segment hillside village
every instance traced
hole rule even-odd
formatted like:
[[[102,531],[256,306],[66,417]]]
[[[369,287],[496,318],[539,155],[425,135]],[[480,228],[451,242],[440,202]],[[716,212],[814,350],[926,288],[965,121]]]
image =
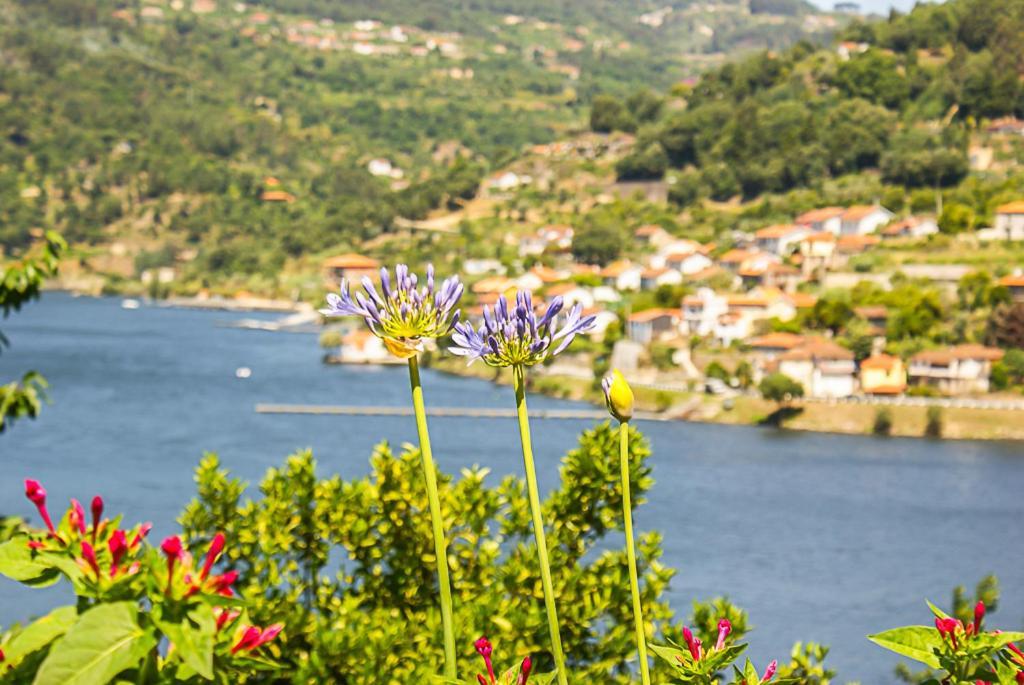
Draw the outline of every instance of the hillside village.
[[[846,207],[823,207],[794,216],[791,222],[733,234],[729,249],[674,236],[656,223],[639,226],[632,233],[634,258],[621,258],[601,267],[578,262],[572,255],[574,228],[570,225],[544,225],[518,238],[516,250],[521,261],[545,259],[521,273],[511,273],[496,260],[466,260],[461,271],[470,278],[468,317],[478,323],[484,308],[517,289],[530,291],[541,302],[557,297],[598,317],[593,337],[599,342],[615,332],[611,364],[654,386],[682,382],[723,394],[741,386],[754,387],[769,374],[782,373],[801,384],[807,397],[825,399],[859,396],[889,397],[906,395],[981,396],[990,392],[993,366],[1004,358],[1004,350],[974,342],[927,348],[905,355],[886,353],[890,311],[883,305],[853,307],[852,315],[870,338],[870,347],[859,355],[828,332],[803,327],[819,302],[818,292],[837,279],[858,277],[847,271],[851,259],[891,242],[926,241],[940,232],[934,218],[924,215],[897,216],[878,204]],[[1024,202],[1012,202],[996,208],[995,225],[960,238],[965,250],[979,240],[1024,244]],[[335,255],[323,263],[325,280],[332,285],[344,278],[357,283],[364,275],[374,278],[382,263],[362,254]],[[340,341],[340,358],[355,362],[383,362],[388,356],[373,337],[354,332]],[[1024,303],[1024,273],[1019,269],[1000,276],[994,283],[1012,301]],[[931,283],[953,297],[966,271],[957,268],[958,277],[950,281],[944,268],[935,267]],[[687,293],[678,301],[658,304],[656,294]],[[723,373],[717,359],[723,353],[731,359],[735,371]],[[927,282],[930,269],[917,270]]]

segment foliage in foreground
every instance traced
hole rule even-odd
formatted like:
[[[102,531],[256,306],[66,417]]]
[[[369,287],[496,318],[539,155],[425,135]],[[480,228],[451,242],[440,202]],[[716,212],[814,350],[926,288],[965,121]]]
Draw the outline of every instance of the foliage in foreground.
[[[967,621],[951,616],[929,602],[928,606],[935,616],[934,626],[907,626],[886,631],[869,637],[875,643],[889,650],[923,664],[933,670],[917,680],[925,685],[975,685],[979,683],[997,683],[1001,685],[1018,685],[1024,681],[1024,653],[1015,643],[1024,639],[1024,632],[986,631],[983,626],[986,610],[985,602],[980,600],[974,606],[972,618]]]
[[[20,259],[4,265],[0,271],[0,309],[4,318],[17,311],[25,304],[39,297],[40,291],[45,280],[56,275],[60,255],[67,246],[58,234],[50,232],[34,251]],[[36,418],[45,399],[46,379],[36,372],[30,370],[19,379],[0,386],[0,432],[4,431],[16,419],[25,417]],[[10,342],[0,331],[0,354]]]
[[[46,527],[39,531],[20,529],[0,547],[0,573],[31,588],[44,588],[64,580],[72,586],[77,604],[60,607],[26,626],[0,634],[0,678],[4,683],[46,685],[73,683],[101,685],[112,681],[148,684],[202,682],[245,683],[247,676],[276,668],[275,664],[255,654],[281,632],[280,623],[261,630],[249,621],[244,602],[235,597],[231,587],[237,575],[233,571],[217,574],[212,571],[227,542],[223,534],[214,536],[201,567],[176,536],[168,537],[157,550],[145,542],[150,523],[122,529],[121,518],[103,519],[103,502],[98,496],[91,501],[91,521],[75,499],[55,526],[46,505],[46,492],[37,481],[26,480],[26,496],[35,504]]]
[[[238,543],[225,552],[230,566],[240,572],[237,588],[250,600],[250,611],[255,622],[284,621],[282,650],[291,682],[401,683],[424,682],[441,670],[441,619],[434,596],[433,553],[418,454],[411,446],[397,456],[384,444],[372,454],[370,475],[352,480],[317,477],[313,457],[308,451],[290,457],[283,468],[270,470],[259,486],[260,499],[244,499],[246,485],[228,474],[211,454],[197,469],[198,498],[189,505],[181,521],[190,539],[202,541],[221,529]],[[630,683],[636,660],[625,549],[607,545],[605,537],[621,526],[621,493],[615,461],[616,434],[607,423],[582,434],[579,445],[564,457],[559,488],[549,494],[542,507],[548,524],[554,588],[573,682]],[[535,674],[552,671],[543,599],[523,481],[509,476],[494,488],[486,486],[487,469],[464,469],[459,480],[439,473],[439,490],[448,538],[461,677],[476,658],[466,636],[487,635],[510,663],[530,655]],[[661,539],[652,531],[639,539],[638,556],[647,639],[683,640],[664,595],[674,571],[660,564]],[[721,617],[745,626],[746,616],[724,599],[697,605],[691,621],[696,635],[713,634]],[[631,487],[637,505],[651,485],[645,439],[630,431]],[[779,675],[822,673],[796,682],[817,685],[832,676],[819,664],[824,652],[814,655],[797,646],[792,664],[780,666]],[[655,664],[654,682],[666,682],[673,671],[668,664]]]

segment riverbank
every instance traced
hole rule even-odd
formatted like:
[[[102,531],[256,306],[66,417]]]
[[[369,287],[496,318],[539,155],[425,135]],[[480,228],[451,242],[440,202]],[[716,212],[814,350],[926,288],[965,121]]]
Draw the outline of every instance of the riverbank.
[[[680,392],[635,386],[637,410],[665,415],[680,420],[731,425],[770,425],[778,406],[759,397],[742,395],[726,399],[701,393]],[[879,406],[847,403],[805,402],[793,408],[793,414],[780,426],[783,430],[854,435],[872,435]],[[942,438],[956,440],[1007,440],[1024,441],[1024,411],[948,407],[941,409]],[[588,402],[600,406],[604,404],[602,392],[587,380],[555,374],[535,373],[529,377],[532,391],[557,398]],[[509,370],[491,368],[479,363],[468,366],[461,360],[432,355],[427,362],[432,369],[449,374],[483,379],[502,384],[512,384]],[[924,437],[927,423],[927,406],[885,406],[891,417],[891,437]]]

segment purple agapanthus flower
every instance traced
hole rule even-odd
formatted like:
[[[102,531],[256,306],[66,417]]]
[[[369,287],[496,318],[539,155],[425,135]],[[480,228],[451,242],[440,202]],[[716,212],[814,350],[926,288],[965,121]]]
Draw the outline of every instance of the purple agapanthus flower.
[[[477,331],[467,322],[457,323],[452,339],[456,345],[448,349],[454,354],[468,358],[470,362],[480,359],[493,367],[531,366],[541,362],[550,355],[557,355],[569,345],[577,334],[589,331],[593,327],[595,316],[581,317],[582,308],[578,303],[568,312],[559,326],[557,319],[563,308],[562,297],[555,297],[540,317],[535,310],[529,292],[518,291],[513,307],[504,297],[499,298],[493,310],[485,306],[483,312],[483,322]]]
[[[393,354],[400,357],[410,357],[420,349],[422,339],[440,337],[448,334],[458,322],[460,314],[456,307],[463,293],[463,287],[457,275],[447,278],[436,291],[433,265],[428,265],[426,272],[426,284],[418,287],[418,277],[403,264],[395,266],[395,276],[393,284],[386,268],[381,268],[381,293],[367,276],[362,279],[363,292],[351,293],[348,281],[342,280],[340,293],[327,295],[328,307],[320,311],[327,316],[361,316],[374,334],[382,339]]]

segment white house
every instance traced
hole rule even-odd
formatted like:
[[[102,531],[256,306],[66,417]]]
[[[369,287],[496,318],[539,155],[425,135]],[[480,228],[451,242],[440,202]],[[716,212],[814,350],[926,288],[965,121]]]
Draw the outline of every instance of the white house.
[[[836,246],[836,237],[832,232],[822,231],[804,237],[799,244],[799,251],[802,258],[801,266],[804,274],[809,275],[821,270],[827,270],[832,267]]]
[[[589,334],[592,338],[598,341],[603,340],[609,327],[614,323],[618,321],[619,317],[613,312],[597,307],[583,309],[582,316],[594,316],[594,323]]]
[[[712,266],[713,262],[708,256],[701,252],[694,252],[690,253],[671,253],[664,256],[664,266],[677,271],[684,275],[689,276],[704,270]]]
[[[1024,240],[1024,200],[1002,205],[996,209],[995,227],[991,230],[992,235],[988,237],[982,237],[983,231],[979,231],[979,238],[986,239],[1011,240],[1015,241]]]
[[[463,262],[461,271],[468,276],[478,276],[490,274],[504,274],[505,268],[499,260],[490,258],[481,258],[479,259],[468,259]]]
[[[682,305],[683,331],[691,335],[707,336],[713,333],[718,318],[728,311],[728,304],[725,296],[719,295],[709,288],[704,287],[699,289],[695,295],[690,295],[685,297]]]
[[[752,332],[752,321],[738,312],[727,312],[717,317],[712,332],[713,337],[719,345],[728,346],[735,341],[748,338]]]
[[[541,265],[536,265],[516,280],[517,287],[523,290],[536,291],[540,290],[545,287],[561,282],[567,277],[567,274]]]
[[[680,319],[678,311],[673,309],[650,309],[630,315],[627,321],[627,335],[630,340],[642,344],[648,344],[655,341],[674,337],[679,334],[679,325]]]
[[[610,264],[600,271],[603,284],[619,291],[634,291],[640,289],[643,269],[627,260],[620,260]]]
[[[939,228],[935,219],[931,217],[910,216],[890,224],[881,230],[882,237],[886,239],[905,237],[920,238],[935,234],[939,232]]]
[[[495,174],[488,178],[484,184],[485,190],[491,195],[499,195],[507,193],[523,185],[529,184],[533,179],[526,175],[520,175],[512,171],[506,171]]]
[[[519,242],[519,253],[520,257],[537,256],[549,251],[565,252],[571,249],[574,234],[574,230],[571,226],[563,225],[550,225],[539,228],[536,232],[523,237]]]
[[[853,353],[835,343],[821,339],[812,339],[776,357],[778,371],[800,383],[808,396],[820,398],[839,398],[853,395],[856,387],[856,366]]]
[[[651,268],[643,270],[641,274],[641,290],[654,290],[663,285],[680,285],[683,281],[683,276],[681,272],[665,267],[660,268]]]
[[[794,252],[800,241],[811,232],[809,227],[792,224],[786,225],[774,225],[763,228],[755,232],[755,241],[758,247],[762,250],[780,255],[788,255]]]
[[[894,215],[883,207],[877,205],[873,206],[863,205],[859,206],[853,206],[845,210],[841,216],[841,235],[865,235],[873,233],[890,222]]]
[[[338,360],[343,363],[362,364],[377,364],[393,362],[394,358],[384,345],[382,339],[362,329],[356,329],[343,336],[338,352]]]
[[[371,175],[378,177],[385,177],[395,179],[399,179],[404,176],[404,172],[399,168],[393,165],[390,160],[382,158],[377,158],[369,161],[367,165],[367,169]]]
[[[634,235],[637,241],[641,243],[655,248],[659,248],[673,240],[673,236],[660,226],[652,224],[639,227],[634,231]]]
[[[806,226],[814,233],[818,233],[826,231],[835,235],[840,235],[842,224],[841,216],[846,211],[840,207],[826,207],[809,211],[797,217],[795,223]]]
[[[564,303],[567,308],[579,304],[585,309],[593,308],[595,304],[594,295],[590,290],[572,282],[554,285],[548,288],[545,293],[545,298],[549,300],[555,297],[562,297]]]
[[[988,392],[992,363],[1003,358],[1002,350],[975,344],[964,344],[941,350],[931,350],[920,352],[911,358],[908,371],[910,385],[931,385],[946,394],[953,395]]]

